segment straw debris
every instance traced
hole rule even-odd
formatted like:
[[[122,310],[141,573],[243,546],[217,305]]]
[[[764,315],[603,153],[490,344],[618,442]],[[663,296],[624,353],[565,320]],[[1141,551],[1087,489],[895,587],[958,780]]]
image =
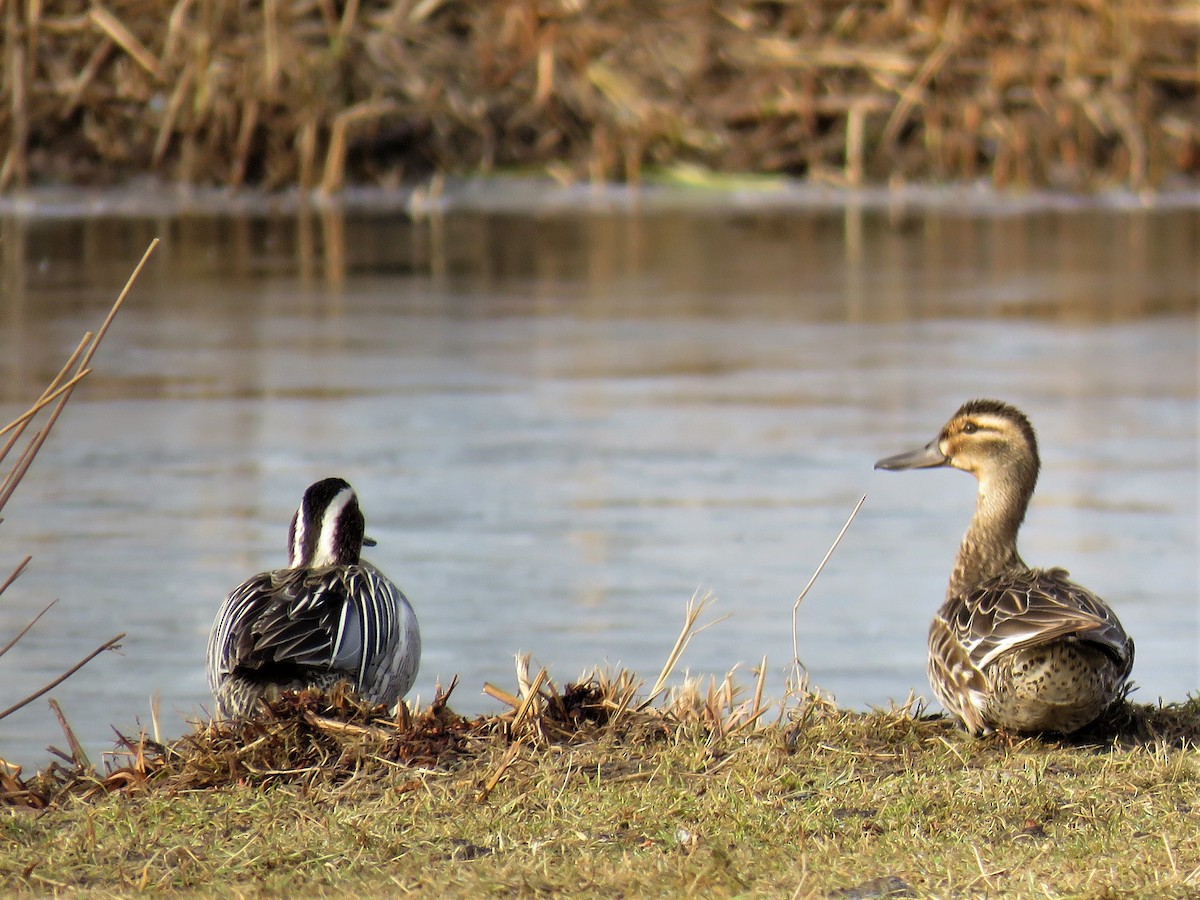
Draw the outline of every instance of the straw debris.
[[[633,673],[593,677],[560,690],[542,670],[508,695],[515,704],[498,715],[466,718],[448,709],[449,690],[417,712],[364,707],[345,694],[288,693],[243,722],[204,722],[174,743],[122,738],[121,764],[106,773],[57,763],[28,781],[0,772],[0,886],[9,891],[81,888],[110,892],[223,888],[233,893],[373,895],[402,891],[464,898],[497,893],[529,895],[882,896],[903,886],[910,895],[1101,896],[1106,885],[1132,895],[1191,896],[1200,885],[1200,839],[1194,826],[1200,740],[1200,698],[1169,706],[1129,706],[1099,733],[1077,741],[969,737],[946,718],[923,716],[917,703],[867,714],[841,710],[820,698],[793,698],[778,724],[750,717],[750,699],[727,679],[706,692],[693,682],[651,708],[625,698]]]
[[[920,740],[967,740],[948,718],[924,715],[915,700],[882,714],[844,711],[818,693],[789,698],[776,706],[762,702],[765,661],[748,696],[730,673],[721,680],[686,679],[658,705],[648,705],[631,687],[642,683],[627,669],[615,674],[602,671],[559,689],[544,670],[517,695],[487,684],[484,692],[510,705],[509,710],[489,716],[464,717],[447,706],[456,682],[415,713],[403,703],[393,712],[382,706],[366,704],[346,690],[286,692],[262,706],[253,718],[199,721],[190,733],[166,743],[116,732],[118,747],[102,775],[91,766],[68,724],[59,716],[71,753],[51,748],[60,761],[24,780],[18,767],[0,768],[0,805],[46,808],[73,796],[89,800],[108,793],[180,792],[290,783],[335,785],[361,774],[401,769],[417,772],[451,769],[499,755],[475,799],[484,801],[520,753],[542,754],[553,747],[591,745],[606,741],[645,746],[685,736],[713,747],[762,735],[789,749],[831,729],[866,752],[886,752],[894,743],[918,736]],[[1063,745],[1128,750],[1143,747],[1200,749],[1200,697],[1179,704],[1121,705],[1103,720]],[[777,723],[763,720],[774,708],[780,713]],[[1021,743],[1035,747],[1037,738],[1025,738]]]
[[[451,0],[363,0],[344,4],[291,0],[244,5],[198,0],[68,0],[58,4],[5,3],[0,91],[0,188],[46,181],[105,182],[150,174],[187,183],[338,190],[347,182],[392,185],[439,175],[534,167],[564,179],[637,181],[648,171],[762,172],[850,185],[893,180],[985,180],[997,185],[1143,189],[1200,174],[1200,15],[1187,0],[1048,3],[885,0],[797,3],[576,2],[470,3]]]

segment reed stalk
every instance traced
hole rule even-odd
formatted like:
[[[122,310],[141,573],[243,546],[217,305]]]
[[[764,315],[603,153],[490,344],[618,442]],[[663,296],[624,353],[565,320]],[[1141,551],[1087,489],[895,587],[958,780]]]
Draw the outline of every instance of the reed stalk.
[[[475,4],[442,0],[356,0],[343,4],[281,0],[246,6],[186,0],[69,0],[54,4],[4,4],[0,56],[0,189],[100,172],[107,179],[153,174],[167,181],[338,191],[346,184],[421,184],[432,175],[538,169],[565,180],[640,180],[684,165],[716,176],[756,172],[841,184],[984,180],[996,185],[1087,191],[1115,187],[1142,190],[1200,175],[1200,75],[1195,61],[1200,19],[1191,0],[1120,0],[1071,4],[956,0],[918,5],[825,0],[793,5],[730,0],[715,7],[676,3]]]

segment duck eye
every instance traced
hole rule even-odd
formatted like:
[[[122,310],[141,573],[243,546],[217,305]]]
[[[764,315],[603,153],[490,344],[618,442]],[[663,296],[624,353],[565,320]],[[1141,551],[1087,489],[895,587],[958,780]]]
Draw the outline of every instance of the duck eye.
[[[962,427],[962,432],[966,434],[974,434],[979,430],[979,426],[974,421],[967,421]]]

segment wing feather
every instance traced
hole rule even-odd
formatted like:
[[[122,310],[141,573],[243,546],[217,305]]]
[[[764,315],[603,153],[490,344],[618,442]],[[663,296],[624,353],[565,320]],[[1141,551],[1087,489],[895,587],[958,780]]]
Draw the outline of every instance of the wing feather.
[[[209,641],[210,682],[213,686],[236,669],[259,670],[285,666],[341,671],[358,686],[365,686],[375,670],[388,664],[398,648],[402,604],[408,605],[396,587],[374,567],[366,563],[356,566],[340,566],[321,569],[289,569],[259,574],[232,591],[220,610]]]
[[[1123,663],[1131,665],[1131,643],[1113,612],[1099,597],[1068,579],[1065,569],[1049,569],[1000,574],[984,582],[966,594],[947,601],[939,614],[976,666],[982,670],[1000,656],[1018,648],[1034,646],[1072,635],[1097,645]]]

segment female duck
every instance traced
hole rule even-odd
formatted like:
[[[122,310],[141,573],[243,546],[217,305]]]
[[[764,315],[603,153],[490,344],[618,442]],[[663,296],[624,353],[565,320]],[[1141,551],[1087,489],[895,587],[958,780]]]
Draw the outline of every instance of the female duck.
[[[360,558],[362,546],[375,544],[365,537],[365,522],[354,490],[341,478],[328,478],[309,486],[292,520],[289,538],[289,568],[260,573],[237,587],[223,603],[213,624],[208,647],[208,678],[219,716],[234,717],[251,714],[261,698],[270,698],[282,691],[308,688],[327,689],[344,681],[367,701],[392,706],[414,683],[420,660],[420,635],[415,615],[406,598],[382,572]]]
[[[928,676],[938,700],[976,734],[994,730],[1071,733],[1091,723],[1128,692],[1127,679],[1133,664],[1134,646],[1112,610],[1098,596],[1069,580],[1064,569],[1030,569],[1017,553],[1017,534],[1036,484],[1040,464],[1035,433],[1027,418],[1015,408],[995,400],[976,400],[964,404],[925,448],[881,459],[874,467],[889,470],[951,466],[974,474],[978,481],[977,508],[960,547],[944,603],[930,626]]]

